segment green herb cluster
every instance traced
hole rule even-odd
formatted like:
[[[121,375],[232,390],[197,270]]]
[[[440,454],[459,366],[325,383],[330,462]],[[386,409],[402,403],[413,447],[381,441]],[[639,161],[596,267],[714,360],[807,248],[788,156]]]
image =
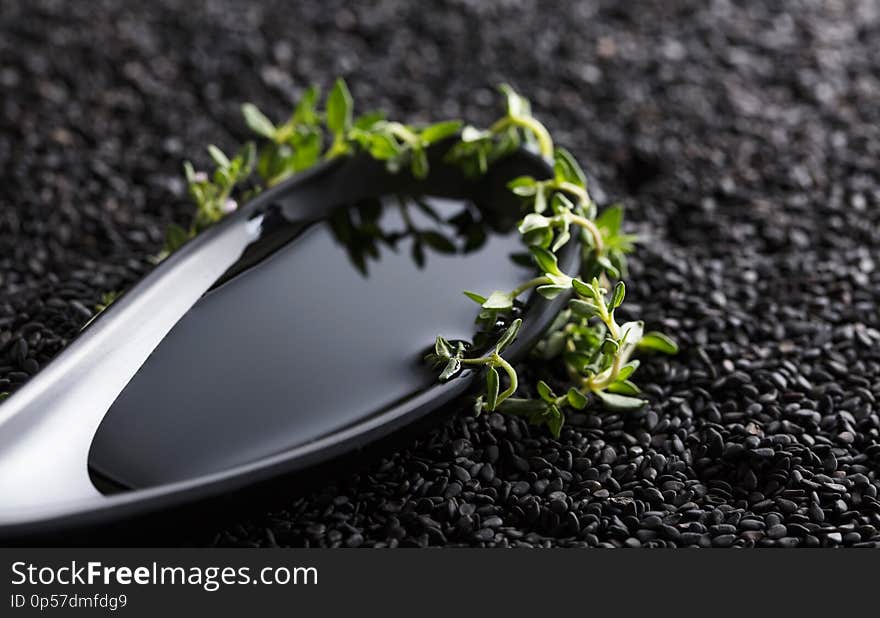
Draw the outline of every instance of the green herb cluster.
[[[460,133],[462,122],[455,120],[417,127],[387,120],[382,112],[370,112],[355,118],[352,98],[344,81],[338,78],[326,99],[323,110],[319,108],[320,94],[316,86],[306,90],[289,118],[277,125],[250,102],[241,106],[246,125],[264,141],[258,150],[253,142],[249,142],[231,159],[215,145],[208,146],[208,153],[216,166],[212,174],[197,170],[188,161],[184,165],[187,186],[196,210],[187,228],[174,224],[168,227],[165,245],[158,258],[163,259],[201,231],[237,209],[236,191],[249,181],[252,187],[243,197],[248,197],[320,162],[360,151],[368,152],[373,158],[386,162],[389,171],[396,172],[407,167],[416,178],[425,178],[428,173],[427,150],[431,145]]]
[[[472,141],[465,136],[450,152],[451,160],[460,162],[468,172],[483,171],[492,162],[523,142],[537,144],[540,153],[553,159],[553,177],[546,180],[520,176],[509,183],[511,190],[525,199],[529,207],[518,228],[541,274],[508,291],[493,291],[486,296],[471,292],[464,293],[481,306],[477,321],[488,329],[511,314],[520,296],[533,289],[549,300],[566,293],[573,296],[534,351],[548,361],[558,361],[564,370],[564,392],[557,395],[545,381],[536,382],[533,398],[517,398],[518,380],[514,368],[500,356],[502,351],[515,338],[522,322],[515,320],[490,353],[468,358],[463,343],[454,347],[440,336],[433,351],[426,359],[443,368],[440,379],[449,379],[468,364],[486,366],[486,390],[475,401],[475,412],[496,410],[527,417],[531,423],[545,425],[558,437],[567,409],[585,409],[594,396],[604,407],[617,410],[640,409],[646,402],[638,397],[639,389],[630,379],[640,363],[631,356],[640,349],[675,354],[678,346],[667,336],[657,332],[645,333],[642,321],[617,322],[615,312],[625,299],[626,255],[633,250],[637,237],[623,232],[623,208],[616,204],[600,213],[588,193],[586,175],[570,152],[554,146],[547,129],[531,116],[529,104],[506,85],[507,114]],[[570,275],[561,269],[556,255],[577,234],[583,246],[582,271]],[[507,375],[507,387],[502,391],[498,367]]]
[[[487,352],[470,355],[473,346],[439,337],[427,359],[442,369],[439,378],[446,381],[467,367],[485,370],[485,389],[475,402],[476,413],[496,410],[526,417],[532,423],[545,425],[558,436],[568,409],[581,410],[597,400],[606,408],[622,410],[638,409],[645,404],[631,378],[639,365],[632,355],[641,349],[675,354],[677,345],[661,333],[645,332],[641,321],[618,322],[614,314],[625,298],[626,255],[633,250],[637,237],[623,232],[623,208],[616,204],[600,212],[588,193],[586,175],[570,152],[555,146],[547,128],[532,116],[530,103],[507,85],[500,86],[506,102],[505,114],[485,130],[453,120],[417,127],[389,120],[379,111],[355,117],[352,98],[343,80],[338,79],[321,108],[318,89],[307,90],[288,119],[278,125],[248,102],[241,108],[247,125],[263,141],[258,148],[250,142],[231,159],[213,145],[208,151],[216,167],[210,176],[185,163],[186,179],[196,210],[189,228],[170,227],[163,256],[175,250],[187,240],[236,208],[235,194],[245,182],[250,182],[250,196],[322,161],[361,151],[385,163],[392,173],[406,169],[418,179],[428,175],[428,147],[457,135],[445,158],[471,175],[484,174],[494,162],[523,146],[532,148],[554,164],[552,178],[519,177],[510,182],[510,189],[527,204],[518,229],[540,273],[512,290],[465,294],[480,305],[477,321],[484,334],[493,332],[497,323],[509,324]],[[516,338],[523,322],[512,317],[523,296],[532,289],[548,299],[567,293],[572,297],[534,352],[549,362],[545,365],[558,371],[554,384],[560,384],[558,395],[544,380],[534,384],[532,398],[515,397],[520,388],[515,368],[501,355]],[[580,273],[566,273],[560,268],[556,254],[575,237],[581,241],[583,257]]]

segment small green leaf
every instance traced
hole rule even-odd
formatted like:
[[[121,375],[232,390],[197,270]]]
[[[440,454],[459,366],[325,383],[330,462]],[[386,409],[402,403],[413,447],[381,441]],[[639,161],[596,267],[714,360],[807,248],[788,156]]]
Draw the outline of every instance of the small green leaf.
[[[645,334],[638,343],[638,347],[641,349],[656,351],[671,355],[676,354],[679,350],[678,345],[671,338],[664,334],[656,331],[652,331]]]
[[[547,201],[546,194],[543,185],[538,187],[535,194],[534,207],[534,211],[538,213],[542,213],[546,210],[547,206]]]
[[[550,219],[542,215],[535,213],[529,213],[524,218],[518,227],[519,234],[526,234],[534,230],[547,229],[550,225]]]
[[[579,279],[575,278],[572,282],[572,286],[577,294],[581,296],[587,298],[595,300],[593,301],[599,300],[596,295],[596,291],[593,287],[588,285]]]
[[[559,438],[561,433],[562,426],[564,425],[564,417],[560,409],[555,405],[548,406],[548,411],[545,420],[547,426],[554,438]]]
[[[487,300],[487,298],[480,295],[474,292],[468,291],[467,290],[463,292],[465,296],[477,303],[483,305]]]
[[[365,113],[354,120],[353,125],[354,128],[364,130],[369,130],[376,124],[385,120],[386,117],[384,112],[378,110]]]
[[[295,108],[291,119],[294,124],[309,126],[314,126],[318,124],[318,118],[316,109],[320,92],[316,86],[311,86],[305,90]]]
[[[9,397],[9,393],[7,392],[0,392],[0,401],[2,401],[8,398]]]
[[[567,226],[557,237],[551,248],[554,253],[563,247],[571,239],[571,235],[569,230]]]
[[[613,393],[601,392],[596,392],[603,403],[605,408],[612,411],[633,411],[638,410],[645,406],[647,402],[641,399]]]
[[[546,228],[533,230],[523,235],[523,240],[526,245],[531,246],[538,246],[544,248],[549,247],[553,240],[553,232],[551,228]],[[529,266],[533,264],[532,260],[527,258],[524,265]]]
[[[613,310],[621,305],[625,297],[625,285],[623,281],[619,281],[616,285],[613,292],[611,304],[610,308]]]
[[[522,324],[522,319],[519,318],[513,321],[501,337],[496,345],[496,352],[499,354],[513,342],[517,336]]]
[[[559,269],[556,256],[548,250],[538,246],[532,246],[530,249],[535,260],[538,266],[543,272],[555,275],[563,275],[562,271]]]
[[[621,368],[617,376],[616,381],[625,381],[633,374],[640,364],[638,360],[632,360]]]
[[[212,159],[219,167],[224,169],[230,167],[230,161],[226,155],[215,145],[211,144],[207,148],[208,153]]]
[[[573,299],[569,302],[569,306],[578,316],[585,318],[591,318],[599,315],[599,308],[594,304],[578,299]]]
[[[359,141],[364,148],[368,151],[373,158],[380,160],[388,160],[396,156],[400,155],[401,151],[399,144],[389,135],[385,133],[371,133],[359,136]]]
[[[578,163],[572,154],[564,148],[556,148],[554,152],[554,174],[557,180],[573,183],[581,187],[586,187],[586,176]]]
[[[269,139],[274,139],[276,134],[277,129],[270,119],[263,114],[253,103],[246,103],[241,106],[241,110],[246,124],[254,133]]]
[[[434,349],[437,356],[443,358],[447,358],[451,357],[453,353],[450,345],[448,341],[442,336],[438,336],[435,341]]]
[[[443,381],[447,380],[455,374],[461,369],[461,360],[458,358],[451,358],[446,365],[439,377],[440,380]]]
[[[498,411],[518,416],[529,417],[546,413],[548,409],[547,403],[539,399],[529,399],[509,397],[497,406]]]
[[[493,411],[496,407],[500,384],[499,375],[496,369],[490,366],[487,371],[486,381],[487,387],[486,407],[489,411]]]
[[[498,89],[506,96],[507,112],[510,116],[517,117],[524,115],[528,115],[527,108],[522,97],[510,86],[507,84],[501,84]]]
[[[455,135],[461,128],[463,123],[458,120],[453,120],[436,123],[428,126],[422,129],[419,133],[419,137],[426,145],[434,143],[451,136]]]
[[[599,265],[609,274],[611,278],[618,278],[622,275],[620,272],[611,260],[606,255],[600,255],[596,260]]]
[[[535,195],[538,189],[536,180],[530,176],[520,176],[509,182],[507,186],[511,191],[517,195],[525,197]]]
[[[609,355],[615,355],[619,349],[620,345],[615,339],[608,337],[602,342],[601,350],[604,354]]]
[[[607,208],[596,218],[595,223],[599,229],[605,231],[606,235],[611,236],[617,236],[621,229],[624,213],[623,205],[616,204]]]
[[[580,391],[573,387],[569,389],[567,396],[567,402],[574,408],[580,410],[584,409],[586,406],[588,401],[586,396]]]
[[[509,293],[506,293],[498,291],[493,291],[487,299],[483,302],[482,306],[484,309],[499,310],[504,310],[512,308],[513,304],[513,300]]]
[[[189,161],[184,161],[183,165],[185,178],[189,186],[197,182],[196,173],[192,165]]]
[[[570,289],[571,288],[563,286],[555,285],[545,285],[537,287],[536,291],[543,297],[549,300],[551,300]]]
[[[607,390],[613,393],[624,395],[637,395],[641,392],[637,385],[628,380],[624,380],[620,381],[616,381],[608,386]]]
[[[537,382],[536,388],[539,395],[543,400],[549,403],[555,403],[556,397],[552,390],[542,379]]]
[[[342,78],[338,78],[335,83],[327,99],[326,120],[328,130],[337,135],[343,134],[352,126],[353,102],[352,97],[345,82]]]

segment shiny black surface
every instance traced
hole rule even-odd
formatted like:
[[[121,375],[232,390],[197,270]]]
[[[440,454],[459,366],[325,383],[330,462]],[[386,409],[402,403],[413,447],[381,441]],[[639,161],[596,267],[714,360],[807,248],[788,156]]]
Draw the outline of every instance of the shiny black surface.
[[[311,222],[291,219],[291,203],[266,208],[260,238],[216,285],[197,302],[164,339],[111,407],[94,439],[89,460],[91,468],[124,487],[143,488],[217,472],[292,449],[370,417],[435,385],[435,376],[420,359],[437,334],[470,340],[473,336],[476,305],[461,293],[465,288],[480,291],[512,288],[531,273],[509,259],[523,248],[512,229],[511,204],[503,182],[471,188],[481,201],[481,208],[460,197],[462,188],[447,192],[428,185],[427,210],[389,190],[350,205],[325,204],[322,210],[332,218]]]

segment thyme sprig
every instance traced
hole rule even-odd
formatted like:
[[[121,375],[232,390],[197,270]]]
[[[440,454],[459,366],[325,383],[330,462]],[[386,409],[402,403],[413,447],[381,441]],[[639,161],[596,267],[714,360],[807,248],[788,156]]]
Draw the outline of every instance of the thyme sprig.
[[[384,163],[392,173],[406,169],[418,179],[429,173],[427,148],[458,135],[447,151],[445,159],[470,175],[484,174],[493,163],[526,145],[554,164],[552,178],[518,177],[509,183],[510,189],[524,200],[526,210],[517,228],[540,273],[511,290],[492,291],[486,296],[466,290],[465,294],[481,306],[476,321],[483,335],[491,335],[498,324],[509,324],[486,351],[476,352],[469,343],[437,337],[428,361],[441,369],[439,380],[449,380],[465,368],[484,370],[485,387],[473,406],[477,413],[496,410],[526,417],[532,423],[546,426],[558,437],[568,410],[582,410],[596,400],[608,409],[634,410],[645,404],[631,378],[640,363],[631,357],[638,351],[677,352],[675,342],[659,332],[645,332],[642,321],[618,322],[615,313],[625,299],[626,255],[633,251],[638,238],[623,231],[624,208],[615,204],[600,211],[588,193],[586,176],[572,153],[555,145],[547,128],[532,115],[530,102],[505,84],[500,87],[505,100],[505,113],[487,128],[477,128],[453,119],[419,127],[387,119],[381,111],[355,116],[352,97],[344,81],[338,78],[321,108],[318,88],[307,89],[287,120],[277,125],[250,102],[241,106],[246,125],[260,138],[259,146],[249,142],[232,159],[213,145],[208,152],[216,167],[212,174],[196,171],[188,161],[183,168],[195,210],[189,227],[170,226],[163,257],[236,208],[243,185],[250,182],[250,196],[324,160],[365,152]],[[565,293],[572,296],[533,353],[549,361],[548,367],[562,369],[565,379],[555,381],[562,394],[558,394],[541,379],[530,389],[533,397],[515,397],[521,389],[516,370],[502,355],[521,331],[522,319],[512,319],[525,294],[533,290],[549,300]],[[556,254],[575,237],[582,241],[581,271],[570,274],[562,271]]]
[[[608,409],[635,410],[647,403],[638,397],[639,389],[630,379],[640,362],[631,358],[638,349],[675,353],[678,347],[667,336],[656,332],[645,333],[642,321],[617,322],[615,312],[625,299],[626,255],[633,250],[638,237],[622,232],[623,208],[616,204],[599,213],[588,192],[586,175],[570,151],[554,147],[546,128],[531,116],[529,105],[509,88],[502,88],[507,97],[507,113],[482,134],[479,141],[464,140],[449,153],[452,159],[464,160],[466,170],[483,170],[497,152],[503,152],[524,133],[525,142],[537,143],[542,154],[552,153],[553,178],[539,180],[528,175],[509,182],[510,190],[526,199],[530,208],[517,227],[541,274],[508,291],[492,291],[487,297],[471,291],[464,294],[481,305],[477,321],[488,329],[512,311],[520,296],[532,289],[549,300],[565,293],[573,297],[536,350],[545,360],[560,360],[566,375],[564,395],[557,395],[545,381],[537,381],[534,398],[515,398],[519,379],[508,363],[501,364],[497,347],[492,354],[469,358],[463,355],[461,346],[448,360],[443,356],[444,346],[438,346],[428,359],[436,363],[447,361],[440,379],[448,379],[465,365],[485,365],[487,386],[475,405],[476,412],[497,410],[527,417],[531,423],[546,425],[558,437],[567,409],[583,410],[594,396]],[[584,247],[581,272],[569,275],[561,270],[556,254],[573,238],[578,233]],[[499,393],[498,365],[505,368],[509,387]],[[518,320],[501,338],[509,342],[520,328]],[[513,129],[516,136],[504,132]]]

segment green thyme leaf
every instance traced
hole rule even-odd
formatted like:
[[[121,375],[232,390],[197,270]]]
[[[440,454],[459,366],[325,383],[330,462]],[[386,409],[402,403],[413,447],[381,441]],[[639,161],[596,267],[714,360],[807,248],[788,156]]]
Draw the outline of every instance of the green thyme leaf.
[[[551,300],[570,289],[569,287],[557,285],[544,285],[536,288],[536,291],[543,297],[549,300]]]
[[[632,360],[623,366],[620,370],[617,376],[617,381],[625,381],[633,374],[640,364],[638,360]]]
[[[587,397],[581,392],[572,386],[567,393],[567,400],[570,406],[578,410],[581,410],[585,408],[588,402]]]
[[[463,122],[456,120],[452,121],[446,121],[433,124],[421,129],[419,136],[424,144],[429,145],[455,135],[461,129]]]
[[[518,117],[524,115],[528,115],[528,105],[524,103],[523,99],[512,87],[507,84],[501,84],[498,89],[506,96],[507,112],[509,116]]]
[[[501,354],[516,338],[522,325],[522,319],[518,318],[511,323],[499,340],[495,348],[497,353]]]
[[[542,230],[548,228],[550,225],[550,219],[542,215],[535,213],[529,213],[521,222],[518,227],[519,234],[526,234],[535,230]]]
[[[656,331],[645,333],[637,344],[640,349],[651,350],[673,355],[679,351],[678,345],[671,338],[664,334]]]
[[[536,385],[536,388],[539,396],[545,401],[549,403],[555,403],[556,397],[549,386],[543,380],[539,380]]]
[[[603,392],[596,393],[601,400],[605,408],[612,411],[631,411],[638,410],[645,406],[647,402],[642,399],[613,393]]]
[[[586,187],[586,177],[583,171],[571,153],[567,150],[563,148],[556,148],[554,152],[554,173],[557,180],[569,182],[581,187]]]
[[[224,169],[230,167],[230,161],[226,155],[215,145],[211,144],[207,148],[208,153],[212,159],[220,168]]]
[[[443,358],[447,358],[451,357],[453,353],[451,347],[449,343],[446,339],[441,336],[438,336],[435,341],[435,345],[434,349],[437,356]]]
[[[546,249],[536,246],[530,247],[530,249],[537,264],[543,272],[555,275],[563,275],[562,271],[559,269],[557,259],[555,255]]]
[[[319,117],[317,111],[318,100],[321,92],[317,86],[311,86],[305,90],[294,110],[291,118],[291,122],[296,125],[302,125],[308,127],[316,127],[319,122]]]
[[[619,281],[616,285],[613,292],[612,299],[610,306],[612,310],[620,306],[625,298],[625,285],[623,281]]]
[[[615,236],[619,234],[621,229],[624,212],[622,205],[616,204],[605,209],[597,218],[595,222],[596,226],[601,230],[603,230],[606,236]]]
[[[353,103],[352,97],[344,80],[339,77],[335,82],[327,100],[326,119],[327,127],[330,132],[336,135],[344,134],[352,125]]]
[[[624,395],[632,396],[637,395],[641,392],[637,385],[628,380],[620,380],[609,385],[607,389],[609,392]]]
[[[599,300],[596,295],[596,291],[593,287],[588,285],[579,279],[575,278],[572,282],[572,286],[577,294],[583,297],[588,298],[595,300]]]
[[[499,383],[500,385],[499,375],[496,369],[490,366],[487,371],[486,380],[487,387],[486,408],[490,411],[495,410],[499,393]]]
[[[556,252],[564,246],[570,240],[571,236],[568,226],[566,226],[563,230],[557,237],[551,248],[551,251]]]
[[[354,128],[366,131],[371,129],[378,123],[385,121],[386,117],[385,112],[378,110],[374,111],[368,112],[356,118],[353,123]]]
[[[252,103],[246,103],[242,105],[241,110],[247,125],[252,131],[261,136],[270,139],[274,139],[276,134],[276,128],[272,121],[268,118]]]
[[[589,319],[599,315],[599,309],[595,304],[579,299],[573,299],[569,301],[569,307],[577,314],[581,317]]]
[[[509,293],[505,293],[498,291],[493,291],[487,299],[482,304],[483,309],[504,310],[512,308],[513,304],[513,298]]]
[[[555,405],[548,406],[548,412],[545,421],[549,431],[554,438],[559,438],[561,434],[561,430],[564,424],[564,417],[560,409]]]
[[[536,213],[542,213],[546,211],[547,206],[547,202],[546,193],[543,186],[539,186],[536,191],[535,196],[534,206],[533,208]]]
[[[464,291],[463,294],[472,300],[482,306],[487,300],[487,298],[480,295],[474,292],[468,291]]]
[[[461,360],[458,358],[451,358],[446,365],[439,377],[440,380],[443,381],[447,380],[457,373],[461,368]]]

